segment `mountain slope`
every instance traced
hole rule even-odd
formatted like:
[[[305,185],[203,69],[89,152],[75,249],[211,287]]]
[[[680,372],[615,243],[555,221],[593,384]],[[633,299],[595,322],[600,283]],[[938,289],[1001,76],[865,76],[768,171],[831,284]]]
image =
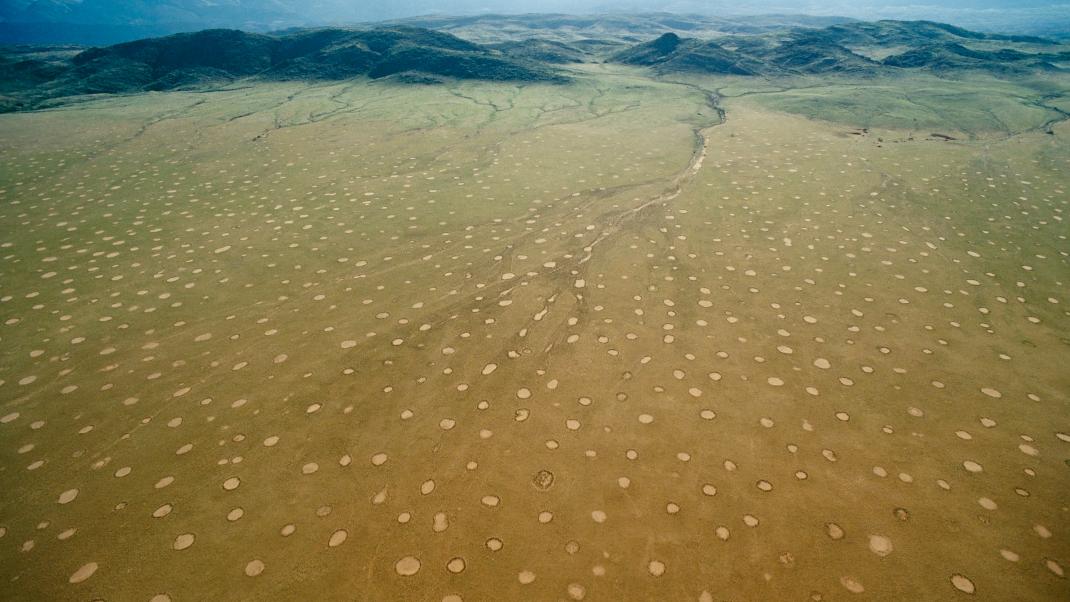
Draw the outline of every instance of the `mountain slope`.
[[[1042,38],[978,33],[947,25],[922,21],[913,22],[882,21],[873,23],[858,22],[835,25],[821,29],[799,28],[785,32],[752,36],[726,36],[705,42],[668,33],[656,39],[626,48],[612,55],[611,61],[651,67],[658,72],[697,72],[740,75],[847,74],[866,76],[902,69],[923,69],[932,71],[979,70],[998,75],[1056,70],[1070,67],[1070,54],[1065,46]]]
[[[590,58],[589,53],[580,46],[551,40],[530,39],[522,41],[513,41],[487,45],[491,49],[496,50],[507,56],[519,59],[536,61],[555,64],[562,64],[584,62]]]
[[[167,90],[228,81],[246,77],[275,80],[327,80],[366,76],[376,78],[409,71],[466,79],[562,82],[566,79],[537,61],[502,53],[447,34],[418,28],[400,26],[367,30],[327,29],[307,30],[276,36],[218,29],[148,39],[85,50],[68,61],[0,61],[0,74],[5,74],[3,92],[16,98],[8,101],[9,107],[30,108],[50,98],[100,93],[125,93],[152,90]]]
[[[552,36],[562,28],[590,33],[604,27],[645,29],[650,26],[624,17],[608,18],[610,26],[593,19],[546,15],[524,19],[502,19],[509,27],[540,26],[515,40],[482,45],[445,32],[404,25],[358,28],[299,29],[273,35],[218,29],[146,39],[73,53],[69,48],[53,52],[0,52],[0,108],[12,110],[38,107],[52,99],[90,94],[181,89],[250,78],[265,80],[334,80],[361,77],[378,78],[411,72],[422,75],[401,77],[404,81],[431,82],[440,77],[531,82],[565,82],[567,64],[608,61],[652,68],[657,73],[691,72],[740,76],[846,75],[868,77],[919,69],[937,73],[982,72],[1001,77],[1070,70],[1070,47],[1039,38],[985,34],[932,22],[837,23],[820,29],[801,27],[750,34],[715,35],[711,38],[683,37],[674,30],[629,46],[616,34],[603,38],[576,38],[566,42]],[[440,19],[458,27],[485,23],[488,18]],[[684,29],[691,21],[661,16],[658,22]],[[551,37],[533,37],[541,31]]]
[[[1026,71],[1038,71],[1057,70],[1057,63],[1070,63],[1070,52],[1050,53],[1029,53],[1007,48],[994,51],[975,50],[956,43],[930,44],[888,57],[882,63],[888,66],[906,68],[923,68],[937,71],[960,70],[979,70],[1008,74]]]

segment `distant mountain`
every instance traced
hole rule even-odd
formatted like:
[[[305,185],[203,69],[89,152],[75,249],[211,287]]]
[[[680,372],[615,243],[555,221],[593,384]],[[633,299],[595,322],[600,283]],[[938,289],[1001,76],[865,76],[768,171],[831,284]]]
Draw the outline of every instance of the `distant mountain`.
[[[482,14],[455,16],[429,15],[396,19],[399,13],[417,13],[414,2],[406,12],[399,2],[349,2],[345,10],[330,10],[322,0],[299,4],[293,0],[1,0],[0,5],[0,44],[45,44],[68,43],[88,45],[104,45],[213,28],[224,28],[265,33],[327,25],[345,24],[349,27],[404,25],[443,31],[482,43],[513,41],[533,36],[565,42],[594,37],[634,43],[671,31],[697,36],[762,33],[794,27],[822,27],[852,21],[844,17],[796,15],[771,15],[736,17],[662,13],[610,14]],[[372,24],[376,19],[395,19]]]
[[[496,50],[507,56],[514,58],[554,64],[561,64],[587,62],[591,57],[588,51],[573,45],[551,40],[530,39],[521,41],[513,41],[487,45],[491,49]]]
[[[606,41],[635,43],[652,39],[665,32],[670,32],[693,37],[711,37],[729,34],[753,35],[802,27],[819,28],[837,24],[850,23],[852,19],[841,17],[798,15],[755,15],[743,17],[731,17],[665,13],[626,14],[617,13],[584,15],[566,14],[525,14],[521,15],[487,14],[464,16],[432,16],[412,17],[392,22],[449,32],[472,41],[485,42],[514,41],[529,38],[551,39],[568,43],[594,38]]]
[[[694,25],[706,30],[713,24],[722,23],[721,33],[760,33],[781,20],[780,27],[833,25],[834,15],[859,19],[925,19],[947,22],[977,30],[1053,35],[1070,33],[1070,21],[1065,0],[883,0],[511,0],[502,3],[477,0],[1,0],[0,5],[0,43],[57,43],[108,44],[148,37],[213,28],[234,28],[261,33],[287,28],[363,23],[430,15],[463,15],[459,17],[429,17],[448,21],[473,18],[524,19],[532,13],[570,13],[556,16],[581,21],[602,12],[626,17],[645,12],[678,13],[679,29],[662,16],[650,25],[660,29],[651,38],[666,30],[681,34]],[[709,32],[694,30],[690,35],[700,37]],[[509,15],[487,15],[492,9]],[[442,28],[465,26],[444,24]]]
[[[1029,53],[1011,49],[1002,49],[995,51],[986,51],[971,49],[956,43],[944,43],[923,46],[885,59],[883,65],[906,68],[926,68],[939,71],[969,69],[1011,74],[1026,71],[1050,71],[1061,70],[1060,64],[1070,64],[1070,52],[1066,51],[1055,53]]]
[[[833,25],[829,27],[800,34],[800,37],[807,37],[844,45],[914,45],[935,42],[950,42],[958,40],[991,41],[1001,41],[1005,42],[1051,44],[1050,40],[1034,36],[992,34],[970,31],[956,26],[928,21],[905,21],[883,20],[872,22],[856,22]]]
[[[726,36],[709,41],[680,37],[673,33],[667,33],[654,40],[629,47],[612,55],[611,61],[651,67],[659,72],[699,72],[715,74],[763,75],[819,74],[838,73],[860,75],[875,75],[901,69],[925,69],[934,71],[973,70],[1002,74],[1069,69],[1070,59],[1067,46],[1038,37],[986,34],[932,22],[879,21],[838,24],[819,29],[797,28],[784,33],[753,36]]]
[[[464,79],[563,82],[566,78],[539,62],[520,55],[488,48],[445,33],[410,27],[399,26],[366,30],[327,29],[307,30],[276,36],[221,29],[171,35],[85,50],[68,59],[26,58],[19,60],[18,55],[0,58],[0,93],[7,95],[7,109],[30,108],[47,99],[78,95],[179,89],[226,82],[247,77],[274,80],[331,80],[365,76],[376,78],[407,72]]]
[[[621,51],[614,56],[615,61],[623,63],[652,66],[665,62],[671,57],[686,54],[686,52],[679,52],[681,45],[685,46],[684,51],[692,51],[700,42],[694,39],[690,39],[685,42],[680,36],[672,32],[667,32],[652,41],[636,45]]]
[[[628,64],[653,66],[662,72],[685,71],[699,71],[713,74],[736,75],[755,75],[765,71],[764,65],[748,56],[725,48],[715,41],[705,41],[680,37],[673,33],[666,33],[655,40],[629,48],[615,55],[612,60]]]
[[[427,83],[449,78],[529,82],[566,82],[569,64],[608,61],[648,67],[661,74],[688,72],[744,76],[780,76],[841,74],[866,77],[891,74],[907,69],[940,72],[979,71],[998,76],[1070,70],[1070,47],[1037,37],[984,34],[938,23],[886,21],[837,23],[823,28],[801,27],[769,30],[759,34],[719,34],[712,38],[684,37],[672,31],[640,43],[628,45],[616,34],[593,38],[594,30],[632,25],[645,30],[646,25],[628,20],[603,25],[552,16],[525,22],[549,27],[547,39],[525,35],[523,39],[486,44],[466,40],[447,32],[398,24],[383,27],[302,29],[271,35],[222,28],[160,37],[80,51],[65,47],[0,52],[0,109],[17,110],[44,106],[60,98],[91,94],[183,89],[226,83],[246,77],[262,80],[339,80],[357,77],[380,78],[399,74],[399,81]],[[555,35],[567,23],[568,43]],[[467,27],[483,21],[475,17]]]

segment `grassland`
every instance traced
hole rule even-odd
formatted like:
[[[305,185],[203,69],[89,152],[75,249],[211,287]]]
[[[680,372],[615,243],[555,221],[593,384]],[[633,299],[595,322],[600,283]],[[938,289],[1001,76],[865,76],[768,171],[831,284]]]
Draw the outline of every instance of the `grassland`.
[[[1066,107],[1066,81],[771,79],[694,76],[654,79],[648,71],[611,65],[579,65],[568,85],[463,82],[421,87],[388,81],[238,84],[216,91],[147,93],[0,117],[0,598],[57,600],[340,599],[381,600],[837,600],[855,597],[879,600],[1056,600],[1070,595],[1065,504],[1070,453],[1070,250],[1067,224],[1070,127],[1053,107]]]

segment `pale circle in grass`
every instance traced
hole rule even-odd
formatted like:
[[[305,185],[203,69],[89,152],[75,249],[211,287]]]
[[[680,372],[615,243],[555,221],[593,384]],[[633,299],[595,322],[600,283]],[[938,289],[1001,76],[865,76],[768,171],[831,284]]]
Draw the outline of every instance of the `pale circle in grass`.
[[[328,546],[333,548],[342,545],[346,540],[348,536],[348,532],[343,529],[339,529],[334,532],[330,537],[328,542]]]
[[[417,558],[412,556],[407,556],[402,558],[395,563],[395,570],[399,576],[411,576],[416,574],[420,570],[421,564]]]
[[[961,574],[953,574],[950,578],[951,584],[958,590],[967,594],[974,594],[976,589],[973,581]]]
[[[245,574],[250,577],[256,577],[263,573],[265,569],[265,563],[259,559],[255,559],[249,562],[248,562],[244,570]]]
[[[893,547],[891,540],[888,537],[880,535],[869,535],[869,550],[880,557],[885,557],[892,553]]]
[[[99,567],[96,562],[91,562],[80,566],[69,578],[69,583],[76,584],[83,582],[92,577]]]

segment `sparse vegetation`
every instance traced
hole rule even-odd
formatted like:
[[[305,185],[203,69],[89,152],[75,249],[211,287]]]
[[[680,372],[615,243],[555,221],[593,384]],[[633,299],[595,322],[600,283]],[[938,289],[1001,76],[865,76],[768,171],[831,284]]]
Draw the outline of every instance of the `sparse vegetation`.
[[[879,23],[800,29],[795,21],[706,37],[707,21],[661,16],[653,25],[631,16],[589,22],[556,17],[426,18],[442,31],[396,27],[303,30],[267,35],[218,30],[94,49],[16,48],[0,60],[7,112],[0,123],[0,600],[418,600],[450,602],[533,600],[966,600],[1042,602],[1067,598],[1066,493],[1070,488],[1070,76],[1033,59],[1063,51],[1043,40],[981,35],[929,23]],[[512,39],[491,39],[490,28],[538,27]],[[949,64],[927,60],[934,48],[954,56]]]
[[[1037,37],[984,34],[937,23],[921,22],[882,21],[875,23],[848,23],[821,29],[796,29],[753,36],[723,36],[713,40],[683,39],[672,33],[617,53],[613,59],[619,62],[654,67],[659,73],[690,72],[722,74],[777,76],[805,74],[846,74],[854,76],[891,75],[903,71],[958,72],[967,70],[1007,75],[1046,71],[1058,72],[1070,65],[1070,49],[1062,44]]]
[[[186,89],[231,83],[240,79],[325,81],[364,77],[376,78],[406,72],[463,79],[563,82],[566,78],[541,62],[514,53],[504,54],[441,32],[405,26],[364,30],[328,29],[302,31],[276,36],[248,33],[235,30],[211,30],[136,41],[102,48],[86,49],[68,60],[4,59],[0,71],[9,75],[4,87],[8,110],[34,108],[57,98],[107,93],[128,93],[155,90]]]
[[[724,23],[662,16],[647,23],[624,17],[603,20],[532,16],[528,17],[429,18],[376,28],[295,30],[277,35],[254,34],[233,30],[208,30],[85,50],[74,55],[28,56],[19,51],[0,58],[0,74],[6,75],[0,94],[0,107],[9,111],[54,105],[57,99],[93,94],[200,88],[228,84],[241,79],[327,81],[411,73],[398,81],[434,82],[442,78],[524,82],[565,82],[568,78],[564,66],[609,61],[648,67],[662,75],[698,73],[780,78],[798,76],[894,77],[914,72],[954,75],[971,72],[1011,78],[1037,73],[1061,74],[1070,64],[1070,51],[1064,45],[1037,37],[984,34],[931,22],[836,23],[825,28],[801,27],[789,20],[774,21],[745,35]],[[477,28],[494,26],[546,35],[480,45],[448,33],[455,30],[485,40]],[[628,40],[648,35],[657,27],[704,32],[715,24],[734,33],[713,32],[713,40],[683,37],[671,30],[649,41],[628,45]],[[601,31],[603,39],[579,36]],[[414,27],[412,22],[444,30]]]

